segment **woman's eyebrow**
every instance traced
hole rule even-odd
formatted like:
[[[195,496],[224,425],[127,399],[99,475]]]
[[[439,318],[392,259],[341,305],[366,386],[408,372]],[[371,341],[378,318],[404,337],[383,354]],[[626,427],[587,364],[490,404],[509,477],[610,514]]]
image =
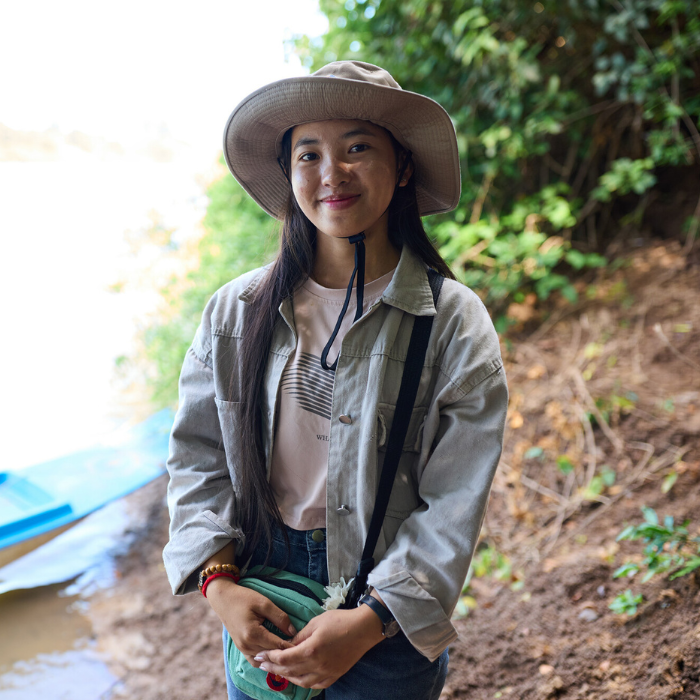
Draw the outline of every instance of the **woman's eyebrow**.
[[[301,147],[311,145],[316,145],[319,143],[318,140],[310,137],[301,137],[295,144],[293,150],[296,150]]]
[[[377,135],[368,129],[361,127],[359,127],[343,134],[342,138],[344,139],[353,138],[357,136],[368,136],[372,137]]]
[[[376,137],[376,133],[368,129],[361,127],[353,129],[343,134],[340,138],[345,139],[353,138],[359,136],[363,136]],[[294,151],[301,147],[312,145],[318,145],[319,141],[312,137],[301,137],[294,145],[293,149]]]

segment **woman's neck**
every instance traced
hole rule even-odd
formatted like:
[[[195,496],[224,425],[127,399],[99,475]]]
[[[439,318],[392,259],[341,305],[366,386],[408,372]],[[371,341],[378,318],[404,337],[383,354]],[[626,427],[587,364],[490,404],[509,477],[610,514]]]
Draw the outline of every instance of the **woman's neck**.
[[[337,289],[346,288],[354,267],[355,245],[349,243],[346,238],[334,238],[318,232],[316,242],[316,253],[311,276],[314,281],[326,288]],[[366,234],[365,245],[366,250],[365,271],[365,284],[369,283],[388,273],[394,269],[398,263],[401,253],[389,242],[388,235]]]

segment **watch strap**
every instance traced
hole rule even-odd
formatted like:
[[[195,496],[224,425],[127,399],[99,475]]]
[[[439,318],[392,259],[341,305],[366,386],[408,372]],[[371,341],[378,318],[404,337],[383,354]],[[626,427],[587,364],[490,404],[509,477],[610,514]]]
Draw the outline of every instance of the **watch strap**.
[[[358,605],[365,604],[369,606],[377,615],[380,619],[383,625],[383,632],[386,633],[386,629],[389,624],[396,621],[395,619],[389,610],[384,605],[371,595],[364,595],[359,601]]]

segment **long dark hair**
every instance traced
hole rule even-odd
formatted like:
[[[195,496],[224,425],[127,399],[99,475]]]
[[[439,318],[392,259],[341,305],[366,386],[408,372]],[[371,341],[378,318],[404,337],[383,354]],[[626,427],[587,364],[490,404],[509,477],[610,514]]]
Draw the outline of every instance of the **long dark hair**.
[[[267,545],[266,563],[271,555],[273,530],[276,524],[287,537],[283,521],[268,479],[263,442],[261,397],[264,391],[265,373],[274,330],[279,320],[279,305],[310,277],[316,249],[316,229],[300,208],[290,187],[286,210],[282,225],[279,254],[257,287],[247,315],[240,348],[239,371],[236,376],[241,378],[238,396],[241,404],[240,453],[236,455],[238,520],[246,536],[246,551],[253,552],[262,542]],[[412,176],[404,187],[397,187],[388,209],[388,229],[390,242],[398,251],[405,245],[429,266],[448,278],[454,279],[453,273],[430,241],[423,227],[416,199],[415,180]],[[291,128],[284,136],[280,164],[285,174],[290,173],[291,153]],[[402,162],[411,155],[391,136],[398,162]],[[235,383],[232,377],[231,394]]]

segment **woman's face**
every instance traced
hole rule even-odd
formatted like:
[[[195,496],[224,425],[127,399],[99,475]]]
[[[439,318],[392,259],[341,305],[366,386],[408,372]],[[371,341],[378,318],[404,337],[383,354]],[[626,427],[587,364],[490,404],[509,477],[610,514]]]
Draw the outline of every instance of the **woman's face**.
[[[294,126],[291,139],[291,181],[294,194],[301,209],[320,233],[336,238],[345,238],[364,231],[367,237],[378,234],[386,235],[388,218],[387,209],[394,193],[397,174],[397,164],[392,140],[387,131],[371,122],[359,120],[329,120]]]

